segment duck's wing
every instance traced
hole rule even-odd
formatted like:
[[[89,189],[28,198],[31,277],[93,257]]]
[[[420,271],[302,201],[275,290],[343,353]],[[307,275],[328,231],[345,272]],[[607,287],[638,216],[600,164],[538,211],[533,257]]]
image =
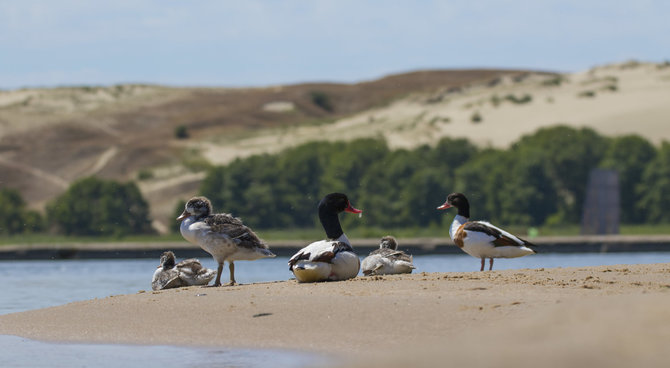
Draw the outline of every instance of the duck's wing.
[[[290,271],[296,263],[301,260],[308,260],[312,262],[322,262],[331,263],[332,259],[339,253],[345,251],[349,251],[353,252],[353,248],[348,244],[340,241],[324,240],[312,243],[303,248],[290,258],[289,263],[288,261]]]
[[[390,257],[396,261],[404,261],[410,263],[414,262],[412,256],[405,253],[406,252],[400,251],[398,250],[388,256]]]
[[[395,250],[387,248],[381,248],[375,250],[370,253],[370,255],[379,255],[394,261],[398,260],[412,263],[412,257],[403,251],[399,250]]]
[[[176,268],[181,272],[192,274],[196,274],[203,271],[208,269],[204,268],[198,259],[193,258],[191,259],[187,259],[177,263]]]
[[[243,224],[242,220],[229,214],[222,213],[208,216],[204,221],[210,228],[210,232],[215,236],[224,236],[234,240],[238,246],[249,248],[260,248],[269,249],[269,247],[248,227]]]
[[[503,246],[526,246],[535,247],[535,245],[502,229],[499,228],[485,221],[471,221],[466,223],[465,222],[463,229],[471,233],[475,233],[481,236],[488,236],[489,240],[488,241],[496,247]]]
[[[152,282],[152,290],[160,290],[179,287],[182,286],[181,279],[179,278],[179,274],[173,267],[173,269],[157,271],[154,275]]]
[[[179,277],[188,285],[202,285],[206,284],[216,276],[216,271],[207,268],[202,265],[198,259],[187,259],[177,264],[176,268],[179,272]]]
[[[374,250],[369,253],[369,256],[378,255],[383,255],[387,253],[389,252],[387,251],[393,251],[387,248],[379,248]]]

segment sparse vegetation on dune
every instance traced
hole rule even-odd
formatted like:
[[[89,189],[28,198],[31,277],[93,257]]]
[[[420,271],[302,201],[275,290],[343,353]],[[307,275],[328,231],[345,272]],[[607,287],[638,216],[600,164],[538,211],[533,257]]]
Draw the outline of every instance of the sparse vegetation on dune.
[[[525,94],[519,97],[513,94],[509,94],[505,96],[505,100],[515,104],[523,104],[528,103],[532,101],[532,96],[529,94]]]
[[[150,199],[153,217],[167,225],[172,223],[170,208],[175,196],[187,197],[193,193],[198,181],[211,167],[265,152],[278,153],[315,140],[340,141],[369,138],[386,140],[389,150],[412,150],[426,144],[434,147],[443,137],[464,137],[481,147],[507,148],[521,136],[562,121],[577,127],[588,126],[605,135],[629,131],[638,133],[655,145],[670,137],[670,133],[645,127],[658,127],[670,113],[666,101],[670,99],[666,68],[661,64],[634,63],[626,66],[614,65],[595,68],[589,72],[566,75],[500,70],[425,71],[397,75],[353,85],[324,83],[240,89],[210,88],[171,88],[156,86],[83,86],[59,89],[0,91],[0,169],[3,173],[3,185],[20,190],[28,208],[41,208],[83,175],[97,175],[122,182],[132,178],[141,179],[143,194]],[[577,96],[591,90],[595,98]],[[633,115],[637,124],[629,124]]]
[[[519,96],[512,94],[508,94],[503,97],[501,97],[496,94],[492,95],[490,99],[491,104],[495,107],[497,107],[504,102],[508,102],[514,104],[520,105],[532,102],[532,95],[527,93]]]
[[[481,114],[477,111],[475,111],[471,116],[471,118],[470,119],[473,124],[477,124],[482,122],[483,118]]]
[[[542,85],[551,87],[556,86],[561,86],[562,84],[567,82],[567,79],[563,76],[558,75],[551,78],[546,79],[541,82]]]
[[[592,90],[589,90],[585,91],[579,92],[577,96],[583,98],[592,98],[596,96],[596,92]]]
[[[320,91],[310,91],[310,97],[313,104],[328,112],[334,112],[334,105],[330,97],[327,93]]]
[[[188,128],[184,125],[180,125],[175,128],[175,132],[174,134],[177,139],[185,139],[189,138]]]

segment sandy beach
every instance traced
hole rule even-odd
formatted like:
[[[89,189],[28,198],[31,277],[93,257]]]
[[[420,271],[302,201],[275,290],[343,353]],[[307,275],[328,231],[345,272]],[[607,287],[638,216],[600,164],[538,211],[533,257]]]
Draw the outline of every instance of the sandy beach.
[[[458,273],[420,273],[408,275],[361,277],[348,281],[300,285],[294,280],[216,288],[194,287],[114,296],[48,308],[0,316],[0,333],[47,341],[154,344],[292,349],[332,355],[339,364],[366,366],[493,366],[515,367],[522,366],[667,366],[670,354],[670,264],[654,264]]]

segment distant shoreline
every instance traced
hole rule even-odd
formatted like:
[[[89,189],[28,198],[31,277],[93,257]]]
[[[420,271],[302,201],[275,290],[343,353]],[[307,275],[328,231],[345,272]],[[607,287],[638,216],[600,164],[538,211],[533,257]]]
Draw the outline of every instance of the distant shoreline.
[[[48,244],[21,244],[0,246],[0,260],[37,260],[60,259],[115,259],[158,258],[164,250],[173,250],[183,257],[202,256],[203,250],[184,241],[159,242],[67,242]],[[549,236],[530,239],[533,243],[538,244],[540,253],[594,253],[617,252],[670,252],[670,235],[590,235],[586,236]],[[457,254],[462,252],[447,238],[400,238],[400,248],[414,255],[431,254]],[[307,245],[310,241],[284,240],[269,243],[272,251],[279,256],[291,256],[299,249]],[[354,239],[353,244],[358,253],[365,254],[378,247],[379,239]]]

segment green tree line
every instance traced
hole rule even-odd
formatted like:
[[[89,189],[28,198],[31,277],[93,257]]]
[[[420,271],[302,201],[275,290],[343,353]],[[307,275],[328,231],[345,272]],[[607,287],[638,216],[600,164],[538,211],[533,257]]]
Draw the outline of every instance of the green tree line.
[[[611,138],[600,135],[591,129],[558,126],[543,129],[521,138],[508,149],[478,148],[465,139],[444,138],[434,146],[424,145],[411,150],[391,150],[383,139],[363,139],[347,142],[313,142],[272,155],[260,155],[238,160],[211,170],[202,184],[200,192],[211,199],[216,208],[243,217],[247,223],[259,228],[295,228],[315,226],[315,203],[326,193],[337,191],[346,192],[354,204],[365,211],[362,221],[344,216],[347,226],[366,226],[392,229],[441,225],[445,216],[435,209],[450,192],[460,191],[467,194],[471,202],[473,216],[503,224],[530,226],[572,224],[579,223],[589,174],[593,168],[612,168],[620,173],[621,206],[622,222],[631,224],[669,222],[670,216],[665,210],[670,202],[670,144],[664,143],[657,148],[640,136],[632,135]]]
[[[362,139],[346,142],[313,142],[288,149],[274,155],[256,155],[210,169],[200,188],[200,193],[210,198],[217,211],[229,212],[241,217],[252,227],[262,229],[311,228],[316,223],[315,205],[324,194],[337,191],[347,193],[354,205],[364,210],[363,219],[343,215],[345,226],[391,229],[439,226],[451,218],[436,210],[449,192],[465,192],[471,202],[473,218],[486,219],[504,225],[532,226],[574,224],[579,223],[589,174],[593,168],[609,168],[619,171],[622,222],[629,224],[652,223],[670,223],[670,143],[664,142],[658,148],[640,136],[630,135],[611,138],[603,136],[590,129],[557,126],[543,129],[521,138],[508,149],[479,148],[465,139],[444,138],[433,146],[424,145],[416,148],[391,150],[383,139]],[[134,182],[124,184],[93,178],[86,178],[76,182],[63,194],[47,205],[45,218],[27,208],[16,190],[0,188],[0,234],[48,231],[74,235],[121,235],[151,232],[148,206]],[[185,198],[175,199],[177,210],[182,211]]]
[[[90,177],[76,181],[61,195],[47,205],[45,218],[37,212],[27,209],[25,203],[16,190],[4,188],[0,190],[0,235],[7,235],[33,233],[46,231],[68,235],[93,236],[120,236],[153,232],[149,216],[149,206],[134,183],[122,183]]]

